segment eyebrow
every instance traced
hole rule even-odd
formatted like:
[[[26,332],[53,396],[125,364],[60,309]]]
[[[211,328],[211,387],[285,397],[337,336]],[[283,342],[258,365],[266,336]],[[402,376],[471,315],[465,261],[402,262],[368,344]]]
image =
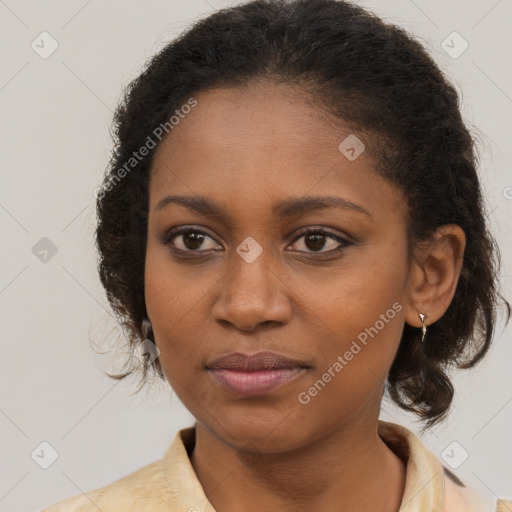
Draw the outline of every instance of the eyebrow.
[[[273,214],[281,220],[295,215],[338,208],[353,210],[364,214],[370,217],[372,216],[370,212],[361,206],[340,197],[328,196],[322,196],[320,197],[309,197],[285,200],[275,204],[272,209]],[[205,216],[215,217],[221,219],[227,219],[229,216],[225,209],[213,201],[202,196],[193,196],[171,195],[159,201],[154,210],[156,212],[162,209],[169,204],[174,203],[179,204],[197,212]]]

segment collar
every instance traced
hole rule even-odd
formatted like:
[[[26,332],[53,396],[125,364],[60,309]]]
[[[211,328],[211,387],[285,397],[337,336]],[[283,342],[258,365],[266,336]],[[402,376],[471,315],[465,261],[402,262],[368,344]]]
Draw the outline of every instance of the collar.
[[[426,449],[414,433],[402,426],[392,423],[379,420],[378,425],[378,433],[381,438],[402,460],[406,461],[406,482],[400,512],[416,512],[420,511],[437,512],[442,512],[445,495],[443,467],[436,457]],[[163,470],[174,499],[181,510],[195,510],[199,512],[216,512],[208,500],[191,464],[189,456],[193,449],[195,442],[195,427],[189,427],[178,431],[163,458]]]
[[[429,451],[425,447],[416,435],[405,427],[392,423],[379,420],[378,427],[379,435],[392,451],[406,463],[406,477],[404,493],[399,512],[414,512],[421,511],[442,512],[445,497],[444,476],[443,467],[437,458]]]

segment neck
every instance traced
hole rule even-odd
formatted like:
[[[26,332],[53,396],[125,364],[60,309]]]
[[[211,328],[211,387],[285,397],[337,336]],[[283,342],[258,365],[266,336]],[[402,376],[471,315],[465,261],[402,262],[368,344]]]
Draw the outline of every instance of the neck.
[[[241,450],[222,441],[200,423],[196,423],[196,440],[191,462],[207,497],[217,512],[265,510],[276,507],[283,512],[303,510],[310,512],[330,510],[379,510],[383,512],[395,512],[399,510],[405,485],[405,465],[379,437],[377,429],[378,424],[375,420],[372,425],[348,424],[299,449],[278,453],[261,453]]]

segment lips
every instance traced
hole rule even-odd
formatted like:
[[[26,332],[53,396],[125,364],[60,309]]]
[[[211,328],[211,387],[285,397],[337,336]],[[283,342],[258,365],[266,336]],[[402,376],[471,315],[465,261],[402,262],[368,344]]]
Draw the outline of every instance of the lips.
[[[220,357],[207,364],[207,369],[219,369],[243,371],[244,372],[282,369],[305,368],[306,365],[296,360],[290,359],[273,352],[260,352],[249,356],[238,352],[234,352]]]
[[[262,352],[252,355],[246,355],[236,352],[219,357],[207,364],[206,368],[223,388],[239,396],[254,396],[270,392],[305,373],[309,367],[302,362],[282,356],[273,352]]]

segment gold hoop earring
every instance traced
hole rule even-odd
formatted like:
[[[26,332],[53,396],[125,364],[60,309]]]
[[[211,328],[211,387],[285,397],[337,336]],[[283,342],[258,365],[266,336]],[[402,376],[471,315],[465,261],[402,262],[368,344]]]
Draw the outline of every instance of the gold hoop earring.
[[[425,320],[428,316],[421,313],[418,313],[419,316],[422,323],[422,328],[421,326],[422,331],[422,335],[421,342],[423,343],[424,341],[427,329],[425,325]]]

